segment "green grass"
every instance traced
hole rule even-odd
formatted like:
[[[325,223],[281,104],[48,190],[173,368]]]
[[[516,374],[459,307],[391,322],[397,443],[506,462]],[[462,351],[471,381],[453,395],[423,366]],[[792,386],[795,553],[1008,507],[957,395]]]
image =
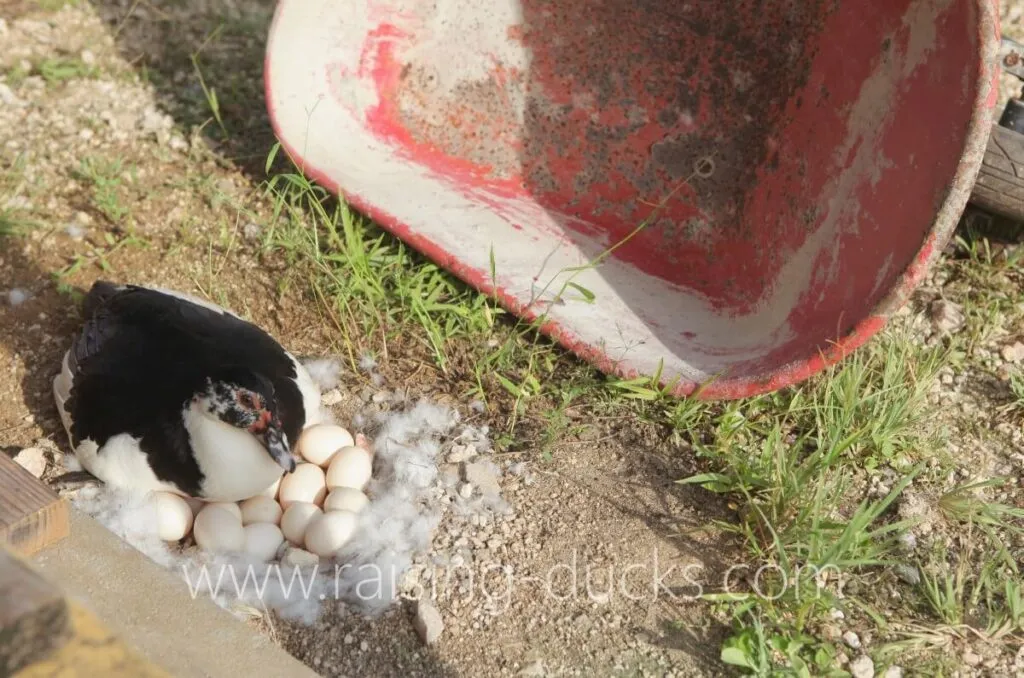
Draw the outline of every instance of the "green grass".
[[[843,626],[873,640],[865,649],[874,659],[877,675],[894,662],[929,675],[950,675],[964,647],[976,643],[1009,648],[1024,642],[1024,588],[1019,571],[1020,547],[1009,542],[1024,535],[1024,510],[997,495],[1017,489],[1001,478],[981,478],[955,484],[957,462],[945,452],[948,417],[927,398],[942,369],[989,371],[978,352],[995,331],[1021,319],[1024,249],[1005,248],[987,237],[983,223],[967,223],[943,267],[948,279],[942,290],[964,308],[965,331],[932,348],[892,326],[836,367],[782,392],[725,403],[673,398],[658,374],[629,380],[600,375],[539,334],[538,324],[510,316],[495,299],[472,290],[308,180],[286,161],[275,146],[267,160],[264,193],[273,207],[268,219],[224,191],[210,175],[189,175],[181,185],[223,216],[212,235],[196,236],[185,221],[180,228],[180,245],[205,254],[192,283],[215,302],[227,303],[219,281],[225,262],[238,246],[239,225],[259,219],[264,250],[288,264],[278,284],[307,292],[336,331],[336,346],[358,376],[360,358],[370,354],[463,399],[480,399],[500,425],[495,432],[497,451],[527,451],[546,464],[558,465],[560,445],[599,417],[652,428],[666,452],[690,456],[700,471],[677,481],[679,489],[720,498],[735,514],[707,526],[741,547],[733,563],[761,576],[732,578],[728,587],[706,591],[701,612],[728,626],[719,657],[729,668],[747,676],[846,676],[840,657],[857,654],[833,633],[840,613]],[[165,63],[190,64],[199,89],[176,97],[178,120],[235,145],[265,125],[250,114],[259,79],[237,68],[240,54],[263,54],[249,21],[218,21],[220,27],[198,39],[179,39]],[[59,289],[68,293],[67,278],[87,265],[110,271],[112,254],[147,243],[133,234],[134,167],[120,158],[82,157],[73,174],[87,190],[90,207],[113,227],[98,243],[91,242],[55,275]],[[37,75],[52,88],[99,72],[74,56],[42,60],[4,74],[12,88]],[[919,526],[897,508],[909,492],[930,507],[939,539],[928,548],[906,546]],[[553,297],[598,301],[574,276],[601,263],[611,249],[546,291]],[[1005,382],[1005,414],[1019,423],[1024,409],[1024,374],[1015,370]],[[0,206],[11,196],[25,194],[23,163],[13,162],[0,176]],[[24,233],[27,217],[18,210],[0,210],[0,236]],[[171,74],[154,61],[151,79],[167,87]],[[921,576],[915,584],[899,580],[897,568],[911,568]],[[37,0],[49,11],[68,3],[58,0]]]
[[[946,487],[951,461],[943,454],[944,428],[927,423],[935,410],[926,397],[943,365],[963,369],[994,326],[1017,312],[1021,255],[994,248],[973,224],[962,234],[950,269],[953,291],[961,292],[968,332],[938,348],[923,348],[912,338],[890,329],[841,364],[798,387],[770,395],[722,404],[671,398],[657,375],[628,380],[596,374],[540,335],[537,325],[512,317],[492,298],[475,292],[337,200],[280,158],[275,146],[267,160],[265,193],[275,208],[264,228],[262,247],[285,258],[288,272],[278,284],[308,291],[337,332],[337,349],[346,355],[356,375],[360,356],[400,356],[420,369],[426,364],[438,385],[453,385],[459,397],[479,399],[506,422],[496,434],[498,450],[525,449],[556,465],[558,444],[597,416],[640,420],[662,432],[667,446],[700,459],[702,472],[678,482],[725,496],[736,509],[736,519],[716,525],[743,543],[745,563],[753,569],[766,566],[777,576],[764,579],[771,596],[747,590],[713,592],[706,604],[733,628],[722,650],[722,660],[744,673],[767,676],[848,675],[837,667],[837,656],[850,650],[822,632],[837,608],[859,628],[875,631],[878,674],[892,657],[910,653],[920,665],[942,665],[942,646],[934,639],[993,630],[1010,639],[1020,619],[1020,586],[998,583],[1007,570],[1006,552],[993,543],[1006,522],[1021,519],[1014,509],[982,497],[989,486]],[[230,79],[214,77],[231,41],[244,45],[249,28],[224,22],[188,54],[209,116],[195,121],[223,138],[240,138],[249,124],[237,116],[245,91]],[[979,539],[938,555],[905,554],[900,538],[915,526],[897,517],[894,507],[908,486],[931,488],[938,497],[936,511],[951,525],[969,525]],[[877,593],[877,582],[893,580],[893,565],[917,566],[923,575],[897,606]],[[551,295],[595,299],[571,277]],[[1007,387],[1024,410],[1024,378],[1017,376]],[[884,493],[867,492],[872,480],[885,483]],[[217,189],[203,186],[199,191],[209,199]],[[607,251],[588,266],[599,266]]]
[[[18,87],[28,78],[32,76],[39,76],[51,87],[61,85],[73,80],[98,78],[101,72],[96,66],[88,64],[78,57],[54,57],[31,62],[28,69],[19,64],[8,70],[5,75],[5,79],[8,85],[14,88]]]
[[[42,11],[52,12],[57,11],[67,6],[71,7],[75,7],[80,4],[81,0],[34,0]]]
[[[715,527],[741,539],[750,569],[767,568],[760,593],[747,587],[705,594],[708,607],[731,624],[732,632],[722,648],[722,660],[745,674],[768,676],[848,676],[836,658],[850,649],[821,632],[838,608],[856,628],[873,630],[879,672],[894,657],[938,668],[944,661],[939,640],[959,633],[1005,642],[1018,638],[1024,605],[1008,552],[996,543],[1008,524],[1020,524],[1023,511],[980,497],[995,481],[940,491],[936,510],[950,524],[970,525],[981,542],[923,560],[902,550],[903,537],[916,525],[897,516],[894,507],[908,486],[943,487],[950,463],[942,453],[945,428],[928,423],[935,411],[927,398],[941,368],[968,358],[970,337],[930,349],[892,327],[837,366],[793,389],[724,404],[670,398],[656,376],[629,381],[595,374],[536,333],[536,325],[512,318],[493,300],[466,287],[294,171],[272,174],[265,187],[276,208],[262,245],[285,256],[293,275],[281,284],[307,285],[339,330],[340,344],[354,366],[362,354],[385,356],[398,344],[427,356],[440,377],[465,385],[460,395],[486,400],[509,421],[497,442],[509,448],[531,448],[550,462],[561,439],[587,426],[569,411],[639,418],[666,431],[673,446],[696,453],[707,471],[678,481],[727,496],[738,516]],[[895,610],[873,584],[892,575],[895,565],[916,566],[923,574]],[[971,265],[989,268],[965,278],[974,286],[988,285],[1019,262],[984,258],[984,245],[972,243]],[[881,494],[871,495],[866,489],[874,476],[893,479]],[[987,317],[968,308],[972,328]]]
[[[113,225],[118,226],[124,224],[132,211],[124,199],[126,175],[131,179],[135,174],[135,167],[126,165],[119,157],[111,159],[94,156],[86,156],[72,173],[75,178],[86,183],[90,188],[92,203],[96,210],[100,213]]]

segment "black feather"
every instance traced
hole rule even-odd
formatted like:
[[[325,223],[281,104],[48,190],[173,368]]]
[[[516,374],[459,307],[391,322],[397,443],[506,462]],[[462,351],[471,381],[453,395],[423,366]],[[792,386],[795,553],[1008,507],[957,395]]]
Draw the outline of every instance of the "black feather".
[[[182,410],[193,396],[205,390],[208,380],[231,379],[243,386],[257,389],[271,399],[288,440],[294,443],[300,433],[306,416],[301,394],[295,382],[296,369],[283,348],[261,328],[227,313],[222,313],[161,292],[134,286],[117,287],[107,282],[97,282],[88,293],[83,307],[85,321],[68,354],[74,381],[65,407],[72,418],[71,435],[74,446],[89,438],[101,447],[112,437],[125,432],[140,439],[140,446],[157,476],[196,496],[204,479],[194,457],[182,419]]]

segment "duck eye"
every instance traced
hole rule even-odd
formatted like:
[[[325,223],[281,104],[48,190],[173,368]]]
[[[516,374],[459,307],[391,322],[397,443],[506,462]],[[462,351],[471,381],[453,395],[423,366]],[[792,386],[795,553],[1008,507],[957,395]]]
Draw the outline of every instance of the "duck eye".
[[[255,405],[254,401],[251,395],[247,393],[241,393],[238,397],[239,403],[244,407],[248,409],[253,409]]]

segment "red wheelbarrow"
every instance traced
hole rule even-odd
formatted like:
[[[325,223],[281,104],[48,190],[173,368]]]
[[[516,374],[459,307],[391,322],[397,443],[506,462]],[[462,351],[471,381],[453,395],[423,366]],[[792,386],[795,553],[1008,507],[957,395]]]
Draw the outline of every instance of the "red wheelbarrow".
[[[657,375],[678,394],[727,399],[771,391],[807,378],[868,340],[905,300],[944,246],[968,201],[989,137],[997,91],[999,35],[995,0],[594,0],[431,0],[280,0],[272,27],[265,66],[269,112],[281,143],[305,173],[478,290],[496,295],[518,316],[543,322],[543,331],[600,369],[626,378]]]

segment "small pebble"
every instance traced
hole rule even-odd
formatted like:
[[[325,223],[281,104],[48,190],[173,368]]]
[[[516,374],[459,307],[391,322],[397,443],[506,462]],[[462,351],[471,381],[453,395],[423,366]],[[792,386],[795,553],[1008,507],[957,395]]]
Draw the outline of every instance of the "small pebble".
[[[859,636],[855,633],[851,631],[848,631],[843,634],[843,639],[846,644],[853,649],[859,649],[861,646],[861,642]]]
[[[525,666],[517,675],[523,678],[542,678],[547,674],[543,662],[540,660],[536,660]]]
[[[15,307],[19,306],[29,299],[29,293],[22,289],[16,288],[8,291],[7,295],[7,299],[10,306]]]
[[[936,330],[943,333],[948,333],[953,332],[961,327],[965,320],[963,312],[960,306],[947,300],[939,299],[932,303],[930,309],[931,321]]]
[[[301,568],[319,565],[319,556],[303,549],[295,547],[289,547],[285,552],[282,558],[282,562],[293,567]]]
[[[1020,363],[1024,358],[1024,343],[1016,342],[1014,344],[1002,347],[1001,354],[1004,360],[1013,364]]]
[[[41,448],[31,447],[22,450],[14,457],[14,461],[37,478],[41,478],[46,468],[47,464],[44,452]]]
[[[919,570],[915,567],[911,565],[901,563],[894,566],[893,571],[901,580],[910,585],[917,585],[921,581]]]
[[[467,445],[454,445],[450,451],[447,458],[448,463],[457,464],[465,462],[476,456],[476,450],[473,446]]]
[[[475,462],[465,464],[463,471],[463,477],[466,482],[478,487],[484,495],[492,496],[496,496],[500,495],[501,489],[500,484],[496,475],[489,465],[484,462]]]
[[[883,674],[883,678],[903,678],[903,670],[901,666],[894,665],[887,668]]]
[[[851,661],[849,668],[853,678],[873,678],[875,674],[874,669],[874,665],[872,659],[866,655],[862,655]]]
[[[19,107],[23,105],[23,103],[14,93],[9,86],[3,83],[0,83],[0,103],[14,107]]]
[[[437,641],[444,629],[444,624],[440,614],[436,608],[430,603],[424,600],[421,600],[417,603],[416,614],[414,621],[414,627],[421,639],[425,644],[430,645]]]
[[[900,535],[898,540],[901,548],[908,553],[913,552],[917,546],[917,541],[915,535],[911,532],[905,532]]]

